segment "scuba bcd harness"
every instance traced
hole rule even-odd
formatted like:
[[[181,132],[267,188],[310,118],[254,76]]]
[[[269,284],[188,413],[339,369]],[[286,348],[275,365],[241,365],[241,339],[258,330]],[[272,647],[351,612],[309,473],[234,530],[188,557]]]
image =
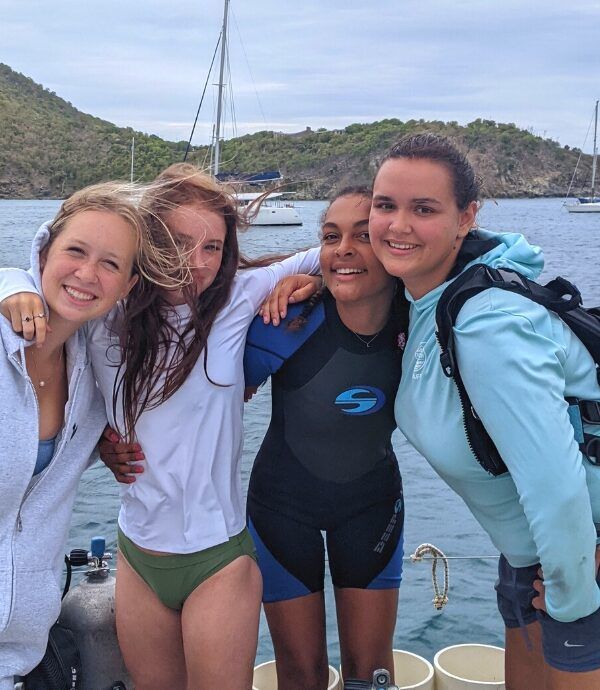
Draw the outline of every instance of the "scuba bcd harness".
[[[543,286],[510,269],[492,268],[483,264],[475,264],[451,282],[441,295],[436,310],[437,337],[441,350],[440,361],[445,375],[455,380],[462,406],[465,431],[469,445],[481,466],[495,477],[508,471],[497,449],[473,407],[461,377],[456,359],[453,327],[460,310],[467,300],[482,291],[491,288],[500,288],[526,297],[550,310],[560,317],[581,341],[594,359],[598,377],[600,360],[600,308],[584,309],[579,289],[563,278],[558,277]],[[569,414],[581,452],[593,464],[600,465],[600,437],[583,432],[583,423],[600,425],[600,401],[586,401],[568,397]]]

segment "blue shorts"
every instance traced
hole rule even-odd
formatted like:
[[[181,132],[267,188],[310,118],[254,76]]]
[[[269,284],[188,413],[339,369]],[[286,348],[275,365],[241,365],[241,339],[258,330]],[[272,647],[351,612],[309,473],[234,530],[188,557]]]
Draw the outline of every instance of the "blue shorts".
[[[325,532],[329,565],[333,583],[337,588],[394,589],[400,586],[402,572],[404,505],[401,495],[376,502],[353,517],[341,519],[329,525],[317,526],[300,521],[248,498],[248,527],[256,546],[259,567],[263,577],[263,602],[270,603],[291,599],[324,590],[325,548],[322,532]]]
[[[521,568],[513,568],[502,554],[498,566],[499,578],[495,585],[499,610],[507,628],[516,628],[539,620],[542,631],[542,642],[544,658],[549,665],[559,670],[570,672],[582,672],[600,669],[600,609],[590,615],[572,622],[561,622],[554,619],[547,614],[534,608],[531,601],[538,594],[533,588],[533,581],[538,578],[539,564]],[[600,587],[600,571],[597,580]]]

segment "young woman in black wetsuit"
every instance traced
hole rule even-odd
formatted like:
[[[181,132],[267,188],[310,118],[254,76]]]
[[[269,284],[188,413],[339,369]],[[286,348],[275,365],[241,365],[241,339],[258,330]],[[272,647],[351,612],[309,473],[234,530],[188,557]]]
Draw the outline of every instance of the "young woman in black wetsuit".
[[[280,328],[265,325],[257,316],[248,333],[245,361],[246,385],[253,389],[272,375],[272,420],[252,470],[248,498],[248,523],[255,541],[264,582],[263,600],[275,650],[280,690],[323,690],[327,684],[327,658],[324,599],[324,531],[335,594],[343,671],[346,677],[370,678],[375,668],[392,668],[392,644],[402,566],[403,503],[401,478],[390,441],[394,425],[393,403],[400,376],[402,349],[408,318],[403,292],[375,258],[369,242],[368,223],[371,198],[369,189],[355,188],[343,191],[328,207],[322,225],[321,268],[326,287],[319,299],[291,307]]]

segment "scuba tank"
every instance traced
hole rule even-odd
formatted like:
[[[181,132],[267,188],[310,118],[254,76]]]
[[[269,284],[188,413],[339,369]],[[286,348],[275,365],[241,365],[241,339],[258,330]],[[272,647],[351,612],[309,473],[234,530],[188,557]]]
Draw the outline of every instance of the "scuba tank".
[[[80,549],[72,550],[69,559],[73,566],[88,566],[84,579],[67,593],[62,602],[59,624],[71,630],[74,634],[80,654],[81,666],[81,690],[124,690],[133,685],[126,671],[117,640],[115,621],[115,579],[110,573],[107,562],[113,555],[105,551],[105,538],[95,536],[91,541],[91,552]]]

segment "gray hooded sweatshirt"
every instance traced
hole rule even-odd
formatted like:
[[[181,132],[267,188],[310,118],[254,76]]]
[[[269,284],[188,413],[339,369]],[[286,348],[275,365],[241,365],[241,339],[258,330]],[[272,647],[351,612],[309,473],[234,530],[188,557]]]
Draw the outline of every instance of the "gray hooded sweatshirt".
[[[38,447],[38,403],[34,387],[24,365],[24,350],[30,344],[14,333],[8,320],[0,316],[0,690],[13,690],[13,675],[23,675],[37,665],[45,651],[49,629],[58,617],[62,587],[64,554],[75,495],[82,472],[89,466],[92,453],[106,422],[105,405],[97,388],[87,356],[85,332],[81,328],[67,342],[68,401],[65,408],[64,424],[57,437],[54,456],[45,471],[33,477]],[[41,290],[38,253],[48,240],[47,226],[42,226],[34,239],[31,264],[36,286]]]

